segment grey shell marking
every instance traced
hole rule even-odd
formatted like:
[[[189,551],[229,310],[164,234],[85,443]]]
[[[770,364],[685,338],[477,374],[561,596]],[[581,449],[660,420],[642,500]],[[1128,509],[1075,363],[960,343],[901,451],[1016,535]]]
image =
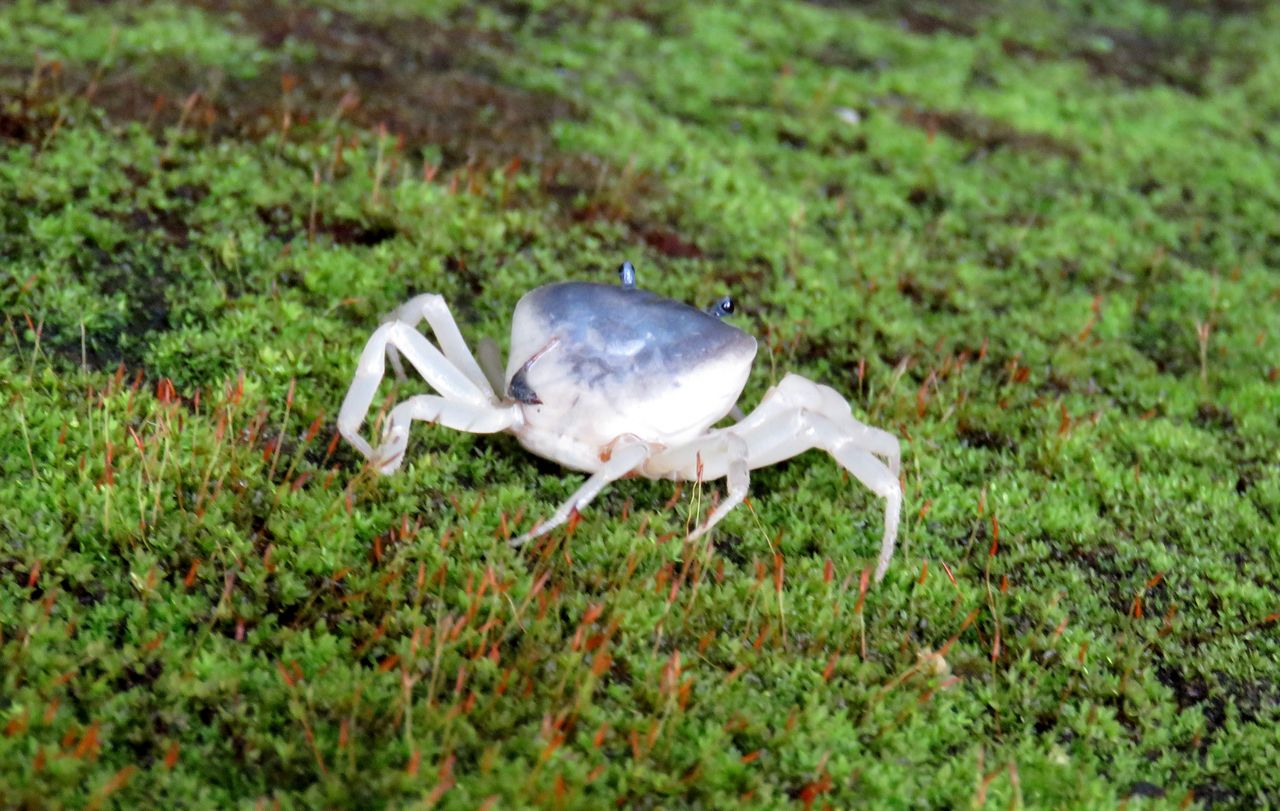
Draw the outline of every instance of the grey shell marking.
[[[525,302],[561,341],[555,351],[580,382],[592,387],[620,387],[626,389],[650,384],[696,370],[700,366],[729,355],[751,358],[756,350],[756,340],[743,331],[695,307],[641,289],[584,282],[565,282],[545,286],[528,293]]]

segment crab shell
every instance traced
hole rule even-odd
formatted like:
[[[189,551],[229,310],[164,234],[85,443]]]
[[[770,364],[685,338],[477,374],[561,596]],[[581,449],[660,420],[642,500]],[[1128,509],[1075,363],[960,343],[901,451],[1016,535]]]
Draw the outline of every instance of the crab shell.
[[[757,349],[755,338],[709,313],[639,288],[582,282],[567,282],[542,286],[521,297],[513,314],[509,358],[505,376],[508,397],[522,403],[525,424],[516,437],[529,451],[580,471],[596,471],[607,456],[607,446],[619,436],[629,435],[655,446],[676,446],[694,439],[730,412],[747,381]]]

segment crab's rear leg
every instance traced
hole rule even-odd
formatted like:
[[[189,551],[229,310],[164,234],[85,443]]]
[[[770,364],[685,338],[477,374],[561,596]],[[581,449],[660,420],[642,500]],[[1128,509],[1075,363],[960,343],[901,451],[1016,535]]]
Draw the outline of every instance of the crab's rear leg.
[[[866,426],[852,417],[847,403],[832,390],[795,375],[789,375],[778,386],[768,392],[759,407],[738,424],[726,429],[742,437],[749,447],[749,464],[752,469],[767,466],[815,448],[827,451],[843,468],[885,501],[884,527],[880,552],[875,571],[876,583],[883,578],[893,554],[899,526],[903,494],[897,475],[900,456],[898,440],[886,432]]]
[[[790,412],[802,410],[825,417],[836,425],[840,434],[851,439],[862,449],[883,458],[896,478],[900,469],[900,442],[892,433],[865,424],[853,417],[850,404],[832,388],[793,373],[787,375],[766,393],[758,407],[730,428],[734,431],[745,434],[756,430]]]
[[[651,458],[645,465],[645,472],[655,475],[675,474],[677,478],[687,481],[703,481],[722,477],[726,478],[726,495],[701,524],[689,534],[689,540],[694,540],[709,531],[746,498],[749,486],[748,444],[742,439],[727,429],[710,433],[687,444],[662,451]]]
[[[902,491],[897,478],[886,464],[857,445],[856,441],[841,431],[835,422],[811,412],[797,411],[772,423],[763,424],[744,437],[750,448],[749,464],[753,468],[766,466],[815,448],[825,450],[844,468],[865,486],[885,500],[884,527],[880,552],[874,576],[877,583],[883,578],[893,554],[900,518]]]
[[[516,547],[545,534],[565,523],[575,510],[580,511],[590,503],[604,487],[631,472],[641,465],[651,453],[651,448],[641,441],[624,437],[613,442],[609,459],[581,485],[577,491],[557,509],[553,515],[529,531],[510,541],[512,547]]]

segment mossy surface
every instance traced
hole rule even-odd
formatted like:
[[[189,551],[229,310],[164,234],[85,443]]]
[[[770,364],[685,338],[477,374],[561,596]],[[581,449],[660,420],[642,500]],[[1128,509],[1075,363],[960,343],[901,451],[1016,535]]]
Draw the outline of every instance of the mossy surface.
[[[0,303],[4,312],[0,476],[0,805],[7,807],[1084,807],[1259,807],[1280,800],[1280,123],[1280,11],[1264,2],[940,3],[468,3],[18,2],[0,7]],[[752,474],[752,497],[703,544],[680,540],[721,488],[628,480],[609,488],[573,528],[517,553],[504,540],[549,513],[582,479],[525,454],[513,440],[417,426],[403,471],[379,478],[335,434],[333,420],[363,343],[385,313],[417,291],[445,294],[468,339],[505,339],[508,313],[524,290],[556,279],[602,279],[629,257],[646,288],[704,305],[729,292],[763,349],[743,399],[748,408],[788,370],[835,386],[862,418],[902,436],[907,501],[898,553],[884,583],[865,589],[882,505],[817,452]]]

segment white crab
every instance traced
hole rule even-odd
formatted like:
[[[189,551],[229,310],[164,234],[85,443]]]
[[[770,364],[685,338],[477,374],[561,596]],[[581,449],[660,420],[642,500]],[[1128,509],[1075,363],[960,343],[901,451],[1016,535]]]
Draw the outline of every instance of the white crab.
[[[728,297],[706,311],[635,288],[635,271],[629,262],[620,267],[621,286],[569,281],[540,287],[522,296],[514,311],[506,375],[486,374],[468,349],[442,296],[421,294],[400,307],[368,340],[337,419],[339,432],[385,473],[393,473],[401,464],[411,421],[423,420],[474,433],[511,432],[528,451],[591,475],[551,517],[512,542],[515,546],[560,526],[611,482],[632,473],[654,479],[696,480],[727,479],[727,495],[689,538],[705,534],[747,495],[749,470],[778,462],[814,448],[825,450],[852,475],[886,501],[883,536],[874,579],[882,579],[893,552],[902,501],[899,442],[893,435],[855,420],[848,403],[835,390],[791,373],[768,391],[755,411],[726,428],[710,428],[732,411],[748,377],[757,346],[754,338],[720,319],[733,311]],[[390,409],[379,446],[374,448],[358,433],[384,374],[387,355],[399,374],[401,353],[439,394],[414,395]],[[416,330],[422,319],[433,329],[439,349]]]

